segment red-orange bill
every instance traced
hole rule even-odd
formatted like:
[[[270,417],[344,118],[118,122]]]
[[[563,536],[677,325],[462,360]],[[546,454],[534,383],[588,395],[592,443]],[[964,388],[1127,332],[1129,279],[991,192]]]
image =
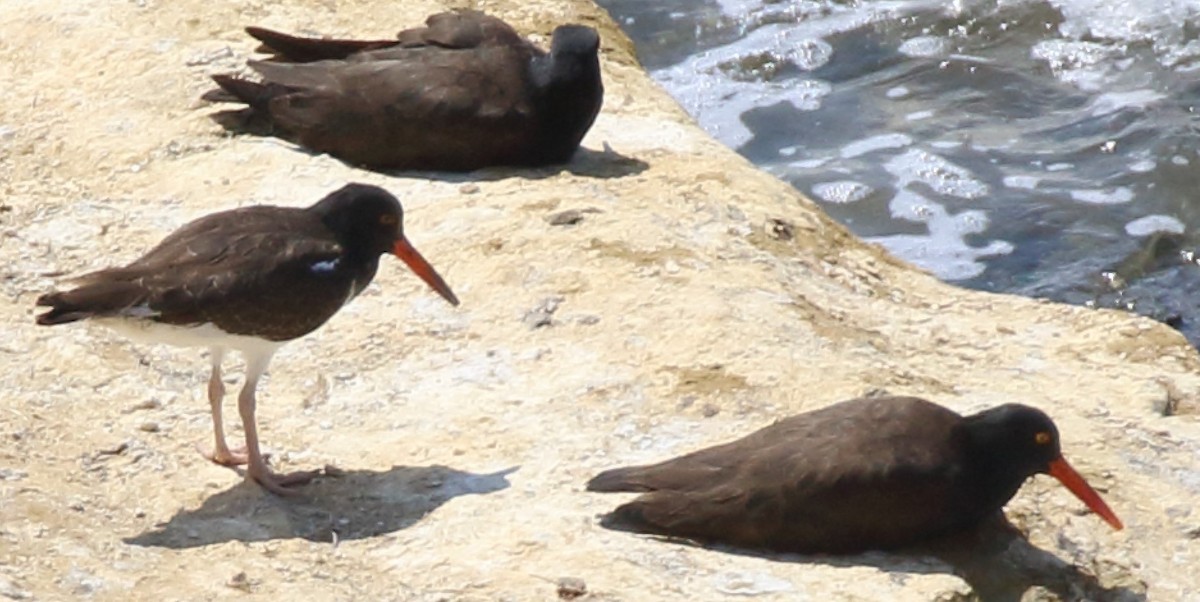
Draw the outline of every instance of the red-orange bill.
[[[446,283],[436,271],[406,239],[401,238],[394,243],[393,253],[408,265],[410,269],[432,288],[453,305],[459,305],[459,301]]]
[[[1049,474],[1058,480],[1093,511],[1101,517],[1116,530],[1122,530],[1123,524],[1097,493],[1063,458],[1059,457],[1049,463]]]

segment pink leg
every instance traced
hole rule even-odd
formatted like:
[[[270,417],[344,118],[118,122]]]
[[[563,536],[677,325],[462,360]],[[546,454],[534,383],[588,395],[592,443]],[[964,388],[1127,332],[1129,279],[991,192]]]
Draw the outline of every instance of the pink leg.
[[[225,388],[222,378],[221,365],[224,355],[224,349],[213,347],[211,353],[212,369],[208,386],[208,393],[215,438],[215,445],[212,451],[206,451],[197,446],[198,451],[209,460],[221,465],[231,467],[245,464],[249,461],[244,448],[237,450],[230,450],[227,445],[223,426],[222,405],[225,393]]]
[[[256,424],[256,388],[259,379],[266,369],[270,361],[272,352],[258,355],[247,355],[246,380],[239,396],[239,410],[245,431],[248,462],[246,477],[257,482],[270,492],[280,495],[297,495],[296,491],[287,487],[305,484],[321,474],[320,470],[281,474],[273,473],[269,468],[260,450]]]

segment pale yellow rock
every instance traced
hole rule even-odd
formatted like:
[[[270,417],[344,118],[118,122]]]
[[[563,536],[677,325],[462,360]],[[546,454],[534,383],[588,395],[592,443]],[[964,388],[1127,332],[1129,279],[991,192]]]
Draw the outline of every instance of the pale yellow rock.
[[[602,530],[594,518],[628,497],[584,493],[585,480],[604,467],[658,459],[745,434],[774,419],[875,390],[925,396],[966,413],[1009,401],[1044,407],[1061,425],[1067,457],[1100,488],[1128,528],[1116,534],[1049,478],[1036,478],[1009,504],[1009,515],[1033,542],[984,567],[1003,581],[1011,563],[1040,554],[1099,580],[1037,585],[1026,597],[1048,600],[1076,589],[1097,599],[1195,600],[1200,590],[1200,518],[1193,509],[1200,489],[1200,428],[1195,419],[1200,359],[1176,332],[1143,319],[949,287],[853,238],[787,185],[759,171],[703,134],[638,68],[628,42],[601,11],[581,0],[278,2],[267,0],[6,0],[0,4],[0,253],[4,259],[0,392],[0,595],[20,599],[550,600],[564,577],[583,581],[587,600],[960,600],[972,595],[947,564],[930,557],[874,554],[843,561],[737,555]],[[224,136],[198,100],[212,73],[241,68],[254,45],[239,29],[246,24],[341,35],[387,36],[447,7],[488,9],[543,39],[561,21],[596,24],[604,35],[605,107],[572,170],[500,171],[435,179],[364,172],[272,139]],[[131,259],[173,228],[199,215],[248,203],[308,204],[349,180],[381,184],[403,199],[410,238],[447,278],[464,303],[453,309],[387,258],[375,284],[318,333],[283,348],[259,396],[263,439],[283,469],[334,465],[343,475],[311,486],[309,499],[280,501],[194,453],[212,437],[203,389],[208,364],[197,351],[132,345],[98,327],[34,327],[31,305],[61,276]],[[584,216],[576,225],[550,226],[547,216],[574,208]],[[524,317],[541,306],[550,323],[534,330]]]

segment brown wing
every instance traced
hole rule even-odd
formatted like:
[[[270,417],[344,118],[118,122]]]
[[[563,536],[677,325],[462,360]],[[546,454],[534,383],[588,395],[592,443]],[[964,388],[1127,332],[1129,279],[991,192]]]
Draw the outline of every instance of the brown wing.
[[[269,60],[302,63],[324,60],[345,59],[357,53],[396,46],[399,42],[395,40],[354,40],[327,38],[310,38],[295,36],[255,26],[249,26],[244,30],[251,36],[262,43],[254,51],[272,55]]]
[[[529,56],[519,49],[497,46],[471,50],[393,49],[405,58],[356,62],[319,62],[299,65],[251,62],[267,83],[294,90],[270,100],[269,109],[273,121],[296,137],[303,146],[370,166],[419,168],[425,166],[466,169],[503,161],[508,157],[522,153],[535,132],[531,122],[531,108],[526,95]]]
[[[732,443],[703,450],[653,466],[620,469],[603,473],[589,484],[589,489],[603,491],[629,490],[650,492],[617,509],[607,520],[610,526],[752,547],[809,552],[826,552],[895,547],[944,529],[954,503],[953,490],[961,466],[954,462],[960,442],[954,434],[961,417],[943,408],[911,397],[852,400],[820,411],[788,418]]]
[[[409,47],[432,46],[454,49],[474,48],[487,45],[512,46],[526,45],[527,43],[514,29],[502,20],[474,10],[465,10],[434,14],[427,19],[425,27],[409,29],[398,33],[397,38],[401,46]]]
[[[325,60],[383,60],[395,57],[392,53],[378,51],[396,47],[406,48],[435,47],[449,49],[467,49],[487,45],[527,45],[526,41],[514,30],[501,20],[473,10],[439,13],[428,17],[425,26],[401,31],[394,40],[360,40],[299,37],[255,26],[246,27],[246,32],[262,43],[255,51],[272,55],[269,60],[296,63],[304,63]]]

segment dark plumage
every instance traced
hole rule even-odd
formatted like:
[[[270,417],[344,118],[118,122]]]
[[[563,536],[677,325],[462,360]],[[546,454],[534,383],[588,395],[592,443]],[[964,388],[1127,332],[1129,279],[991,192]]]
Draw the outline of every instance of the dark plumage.
[[[1001,509],[1029,476],[1039,473],[1052,474],[1116,529],[1122,523],[1061,456],[1057,428],[1042,411],[1011,403],[966,417],[928,401],[907,397],[857,399],[787,418],[736,441],[695,452],[654,465],[614,469],[599,474],[587,484],[588,491],[644,493],[618,508],[603,521],[609,527],[751,548],[808,553],[846,553],[903,546],[976,524]]]
[[[220,89],[205,94],[205,100],[244,103],[256,114],[267,118],[279,133],[312,150],[328,153],[349,162],[375,168],[430,169],[462,171],[497,165],[535,166],[568,162],[600,110],[603,93],[598,56],[599,38],[594,28],[567,24],[554,30],[549,54],[533,45],[500,20],[472,10],[431,16],[426,27],[403,31],[393,40],[366,41],[299,38],[260,28],[247,28],[248,33],[263,43],[260,49],[273,55],[270,61],[249,61],[249,65],[263,77],[261,83],[226,75],[213,76]]]
[[[208,387],[217,444],[210,458],[225,465],[248,463],[247,475],[274,492],[284,493],[283,485],[307,481],[313,473],[277,477],[271,473],[260,455],[254,414],[256,385],[275,351],[285,342],[316,330],[371,282],[383,253],[396,254],[441,295],[456,306],[459,302],[435,270],[421,257],[404,236],[402,208],[396,198],[379,187],[350,183],[308,208],[256,206],[215,213],[185,224],[140,258],[126,266],[98,271],[78,278],[79,287],[38,297],[37,305],[51,308],[36,318],[38,324],[51,326],[90,318],[141,340],[212,348],[213,369]],[[246,381],[238,402],[246,434],[247,453],[232,452],[225,443],[221,413],[224,386],[221,377],[221,361],[226,349],[241,351],[247,360]]]

